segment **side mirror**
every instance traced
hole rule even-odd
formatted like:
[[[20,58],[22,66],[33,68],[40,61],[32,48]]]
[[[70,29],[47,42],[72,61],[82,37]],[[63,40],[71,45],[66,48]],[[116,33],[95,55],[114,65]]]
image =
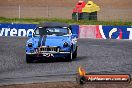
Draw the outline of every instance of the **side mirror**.
[[[28,37],[31,38],[32,36],[32,34],[28,34]]]

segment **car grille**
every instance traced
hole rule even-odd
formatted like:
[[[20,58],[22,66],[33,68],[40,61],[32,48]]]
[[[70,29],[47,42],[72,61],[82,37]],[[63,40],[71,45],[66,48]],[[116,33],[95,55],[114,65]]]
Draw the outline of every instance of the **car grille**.
[[[50,51],[59,52],[59,47],[47,47],[43,46],[39,48],[38,47],[39,52],[43,52]]]

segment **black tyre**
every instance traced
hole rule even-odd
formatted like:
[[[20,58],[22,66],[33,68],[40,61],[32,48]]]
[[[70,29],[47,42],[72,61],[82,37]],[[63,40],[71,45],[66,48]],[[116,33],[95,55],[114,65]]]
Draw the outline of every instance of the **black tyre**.
[[[80,76],[78,73],[76,77],[76,81],[78,84],[82,84],[82,85],[86,83],[87,80],[86,79],[84,76]]]
[[[90,20],[97,20],[97,12],[93,12],[91,13],[90,14]]]
[[[76,13],[74,11],[72,14],[72,19],[76,20],[77,16],[76,18]]]
[[[81,76],[79,81],[81,85],[82,83],[82,85],[86,83],[86,78],[82,76],[82,78]]]
[[[26,62],[29,63],[33,63],[34,61],[32,56],[30,55],[26,55]]]
[[[78,20],[81,20],[82,18],[82,13],[78,13],[74,12],[72,14],[72,19],[77,20],[77,14],[78,16]]]
[[[73,59],[77,58],[77,47],[73,54]]]
[[[66,61],[70,62],[71,61],[73,60],[73,54],[71,49],[70,54],[68,54],[67,58],[66,56]]]

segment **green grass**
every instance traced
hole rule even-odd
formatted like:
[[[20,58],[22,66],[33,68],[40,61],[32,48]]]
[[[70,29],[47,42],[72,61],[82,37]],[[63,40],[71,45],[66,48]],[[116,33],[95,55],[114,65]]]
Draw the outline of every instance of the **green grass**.
[[[30,24],[28,23],[37,24],[41,22],[62,22],[70,24],[74,24],[85,25],[117,25],[115,26],[119,25],[118,26],[124,25],[122,26],[132,26],[132,22],[126,22],[120,21],[120,22],[106,21],[97,21],[91,20],[93,21],[84,20],[80,20],[78,21],[70,19],[64,19],[50,18],[19,18],[21,19],[17,18],[8,18],[0,17],[0,23],[25,23]]]

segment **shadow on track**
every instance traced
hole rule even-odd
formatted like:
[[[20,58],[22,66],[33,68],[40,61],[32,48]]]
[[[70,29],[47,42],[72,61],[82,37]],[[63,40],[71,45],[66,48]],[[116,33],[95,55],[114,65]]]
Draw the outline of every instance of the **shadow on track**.
[[[78,57],[72,60],[73,61],[68,61],[64,58],[51,59],[46,59],[38,60],[34,60],[33,64],[34,63],[50,63],[63,62],[67,62],[80,61],[88,58],[88,56],[78,56]],[[30,64],[32,64],[31,62]]]

